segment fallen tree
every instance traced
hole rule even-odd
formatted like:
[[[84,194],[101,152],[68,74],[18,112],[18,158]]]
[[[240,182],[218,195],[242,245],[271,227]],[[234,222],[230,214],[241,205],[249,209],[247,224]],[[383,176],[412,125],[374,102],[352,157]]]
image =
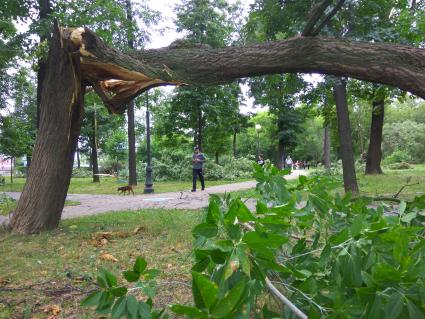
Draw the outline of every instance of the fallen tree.
[[[166,48],[138,51],[126,54],[109,47],[91,31],[83,28],[61,29],[56,26],[52,38],[47,65],[47,74],[42,94],[40,127],[34,151],[31,171],[16,210],[12,217],[10,225],[14,231],[22,233],[35,233],[57,227],[60,219],[71,175],[75,149],[83,115],[84,93],[87,87],[92,87],[102,99],[105,105],[111,113],[123,113],[128,102],[143,92],[151,88],[164,85],[214,85],[228,82],[242,77],[278,73],[317,73],[352,77],[363,80],[395,86],[425,99],[425,50],[404,45],[375,43],[355,42],[332,38],[300,36],[281,41],[245,46],[234,46],[216,49],[205,46],[188,47],[186,43],[174,43]]]

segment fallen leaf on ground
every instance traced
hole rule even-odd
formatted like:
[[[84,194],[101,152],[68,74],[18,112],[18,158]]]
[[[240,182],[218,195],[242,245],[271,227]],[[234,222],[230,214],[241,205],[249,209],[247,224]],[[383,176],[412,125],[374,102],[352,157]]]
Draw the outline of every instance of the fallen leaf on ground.
[[[49,313],[50,314],[54,317],[59,315],[60,314],[62,310],[61,307],[55,304],[51,304],[53,305],[47,305],[41,308],[45,313]],[[51,318],[50,316],[49,318]]]
[[[105,253],[102,254],[98,257],[103,260],[115,262],[118,262],[118,258],[117,260],[113,255]]]

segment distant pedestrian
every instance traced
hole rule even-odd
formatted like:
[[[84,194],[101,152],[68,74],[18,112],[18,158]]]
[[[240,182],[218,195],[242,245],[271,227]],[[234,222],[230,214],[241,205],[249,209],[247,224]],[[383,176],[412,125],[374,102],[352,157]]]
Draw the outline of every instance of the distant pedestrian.
[[[263,154],[259,154],[257,162],[257,164],[259,164],[260,166],[264,166],[265,163],[264,156]]]
[[[286,167],[290,169],[292,169],[293,165],[293,161],[291,157],[288,155],[285,161]]]
[[[202,152],[201,154],[199,147],[195,145],[194,149],[194,153],[192,157],[192,163],[193,163],[192,167],[193,179],[193,183],[192,192],[196,192],[196,184],[198,175],[201,182],[202,190],[206,189],[205,188],[204,178],[203,173],[203,164],[206,160],[206,158]]]

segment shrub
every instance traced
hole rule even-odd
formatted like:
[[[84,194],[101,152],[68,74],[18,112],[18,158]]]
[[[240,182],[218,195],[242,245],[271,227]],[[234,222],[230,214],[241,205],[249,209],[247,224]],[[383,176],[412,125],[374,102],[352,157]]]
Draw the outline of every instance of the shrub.
[[[410,164],[409,164],[405,162],[400,162],[402,163],[395,163],[388,166],[391,169],[396,170],[405,169],[409,169],[411,168]]]
[[[396,150],[390,155],[385,158],[384,163],[387,164],[392,164],[396,163],[409,162],[411,161],[411,157],[410,156],[406,151],[402,150]]]
[[[80,178],[87,177],[92,177],[93,173],[91,169],[87,168],[74,168],[72,172],[72,177],[76,177]]]

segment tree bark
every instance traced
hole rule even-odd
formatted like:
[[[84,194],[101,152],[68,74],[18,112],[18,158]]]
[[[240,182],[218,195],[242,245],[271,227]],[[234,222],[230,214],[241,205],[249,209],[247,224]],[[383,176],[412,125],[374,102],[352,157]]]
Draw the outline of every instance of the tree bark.
[[[136,161],[136,157],[135,134],[135,130],[134,107],[134,100],[129,103],[127,111],[128,129],[128,153],[129,185],[137,185],[137,178]]]
[[[114,113],[123,113],[128,102],[142,92],[156,86],[187,84],[196,86],[226,83],[242,77],[280,73],[313,73],[330,74],[338,76],[348,76],[363,80],[396,86],[419,96],[425,99],[425,49],[396,44],[356,42],[326,37],[296,37],[284,40],[241,47],[228,47],[216,49],[205,47],[168,47],[154,50],[136,51],[127,55],[107,47],[94,33],[86,29],[65,29],[64,38],[70,38],[79,49],[85,79],[91,82],[102,82],[97,89],[108,109]],[[106,91],[116,95],[109,97]]]
[[[357,183],[355,167],[350,125],[346,94],[346,81],[342,79],[335,79],[336,81],[333,87],[333,92],[336,104],[336,108],[338,121],[338,132],[339,136],[343,171],[344,188],[346,192],[350,191],[356,195],[360,192],[359,191]]]
[[[81,167],[80,150],[79,152],[78,146],[76,150],[77,160],[77,168],[80,169]]]
[[[233,157],[236,158],[237,156],[237,147],[236,149],[237,141],[237,133],[235,130],[233,133],[232,147],[233,153]]]
[[[46,64],[45,57],[41,57],[38,61],[37,80],[37,91],[36,120],[36,124],[37,130],[39,127],[41,110],[40,112],[41,104],[41,100],[43,84],[46,74]],[[38,0],[39,10],[39,22],[43,23],[48,17],[51,12],[50,0]],[[48,32],[40,32],[39,35],[40,39],[40,43],[44,42],[44,41],[48,40]]]
[[[281,169],[284,167],[284,163],[283,165],[285,159],[284,156],[284,146],[283,144],[279,139],[278,144],[277,161],[277,166],[280,170]]]
[[[127,110],[128,134],[128,159],[129,181],[129,185],[137,185],[137,180],[136,157],[135,134],[135,118],[134,111],[135,105],[134,100],[129,102]],[[127,20],[131,23],[133,22],[133,18],[132,5],[130,0],[125,1],[126,6]],[[134,49],[134,42],[130,33],[128,40],[128,44],[131,49]]]
[[[372,115],[370,135],[370,139],[367,156],[366,163],[365,174],[382,174],[381,164],[382,154],[381,146],[382,142],[382,135],[384,120],[384,111],[385,107],[384,100],[374,101],[372,108]]]
[[[36,233],[55,228],[59,223],[67,192],[72,171],[74,155],[81,126],[83,111],[83,100],[85,88],[81,81],[78,55],[68,54],[73,49],[68,47],[68,43],[61,42],[57,26],[51,44],[47,65],[47,71],[43,88],[39,131],[33,153],[32,168],[14,214],[11,219],[10,224],[13,231],[21,233]]]
[[[331,165],[330,154],[330,134],[329,125],[326,125],[324,129],[324,134],[323,159],[323,163],[326,169],[330,169]]]

